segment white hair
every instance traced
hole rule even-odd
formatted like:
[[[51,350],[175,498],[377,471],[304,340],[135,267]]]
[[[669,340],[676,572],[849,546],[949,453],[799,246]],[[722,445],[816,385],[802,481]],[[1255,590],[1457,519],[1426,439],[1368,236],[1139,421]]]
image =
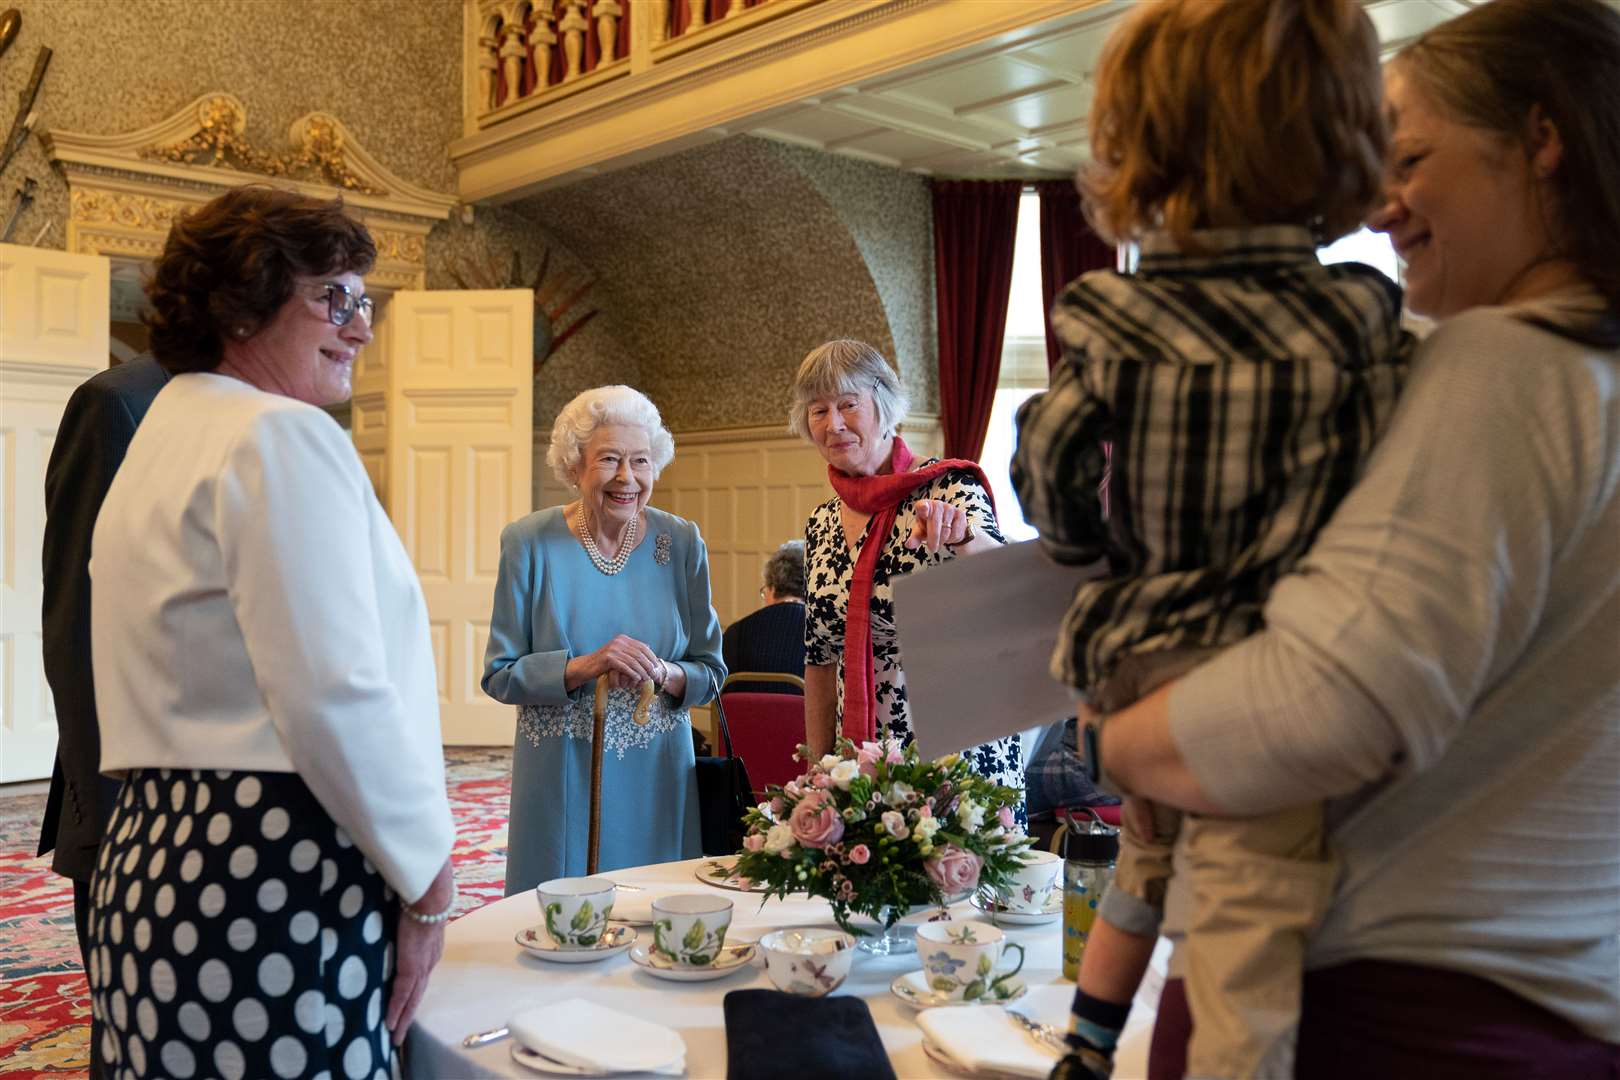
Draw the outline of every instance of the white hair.
[[[663,426],[659,410],[644,394],[626,385],[610,385],[589,389],[580,393],[561,410],[553,425],[546,461],[561,482],[573,486],[584,447],[596,429],[606,424],[640,427],[648,435],[655,479],[673,458],[675,449],[672,434]]]
[[[848,394],[868,394],[874,403],[882,434],[893,435],[906,414],[909,404],[895,372],[879,352],[866,343],[850,339],[840,339],[827,342],[811,351],[802,362],[795,376],[789,410],[789,430],[802,438],[809,438],[808,411],[810,403],[818,398]]]

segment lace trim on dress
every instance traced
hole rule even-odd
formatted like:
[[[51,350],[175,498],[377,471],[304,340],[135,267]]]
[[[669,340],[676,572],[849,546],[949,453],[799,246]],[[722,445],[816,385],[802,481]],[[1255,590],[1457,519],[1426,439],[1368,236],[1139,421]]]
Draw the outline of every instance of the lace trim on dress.
[[[638,691],[631,689],[613,689],[609,691],[604,727],[604,752],[612,751],[622,761],[627,750],[643,750],[649,748],[655,739],[672,731],[683,722],[690,722],[689,711],[664,694],[655,694],[650,705],[648,723],[635,724],[634,713],[639,696]],[[590,742],[593,725],[593,696],[586,694],[579,700],[557,705],[519,705],[517,728],[520,735],[538,748],[541,738],[568,737]]]

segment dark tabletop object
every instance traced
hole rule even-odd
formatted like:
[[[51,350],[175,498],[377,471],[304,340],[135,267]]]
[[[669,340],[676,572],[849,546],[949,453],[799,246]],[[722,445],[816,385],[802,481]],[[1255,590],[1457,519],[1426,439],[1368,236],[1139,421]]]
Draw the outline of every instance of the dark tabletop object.
[[[771,990],[752,989],[731,991],[723,999],[728,1055],[727,1080],[860,1080],[895,1080],[895,1075],[865,1001],[851,995],[808,998]]]

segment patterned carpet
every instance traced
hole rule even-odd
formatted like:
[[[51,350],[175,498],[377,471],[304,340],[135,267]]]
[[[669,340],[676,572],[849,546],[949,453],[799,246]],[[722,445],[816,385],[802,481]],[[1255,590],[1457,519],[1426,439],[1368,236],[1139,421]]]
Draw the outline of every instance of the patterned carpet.
[[[33,857],[46,798],[43,794],[0,799],[0,1077],[84,1077],[88,1066],[89,1003],[73,927],[71,883],[49,871],[49,857]],[[456,906],[457,916],[503,896],[507,815],[510,790],[511,750],[500,748],[450,748],[446,750],[448,788],[458,836],[452,857],[460,893]]]

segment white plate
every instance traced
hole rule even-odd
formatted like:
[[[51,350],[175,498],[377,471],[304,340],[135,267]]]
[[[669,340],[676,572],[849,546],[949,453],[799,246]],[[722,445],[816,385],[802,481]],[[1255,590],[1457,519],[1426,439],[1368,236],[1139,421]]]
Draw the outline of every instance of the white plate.
[[[1011,911],[982,892],[973,894],[971,904],[980,911],[990,914],[994,923],[1013,925],[1035,925],[1048,923],[1061,916],[1063,908],[1063,894],[1061,889],[1055,889],[1042,912],[1032,913]]]
[[[998,989],[1004,992],[1000,996],[968,1002],[933,990],[927,984],[926,973],[921,970],[915,970],[896,977],[890,985],[890,992],[909,1005],[919,1008],[929,1008],[953,1005],[1006,1005],[1021,998],[1028,990],[1023,980],[1015,975],[1001,983]]]
[[[650,926],[653,921],[651,906],[652,901],[669,893],[662,891],[653,891],[641,888],[627,889],[621,885],[616,892],[614,903],[610,916],[611,921],[624,923],[636,926]]]
[[[633,945],[638,936],[636,930],[629,926],[610,922],[597,944],[586,948],[563,948],[557,945],[541,925],[518,931],[515,941],[529,953],[547,961],[563,963],[585,963],[603,960],[622,953]]]
[[[636,965],[650,974],[665,979],[685,982],[714,980],[748,966],[757,949],[754,944],[729,944],[722,947],[714,964],[706,967],[679,967],[667,960],[654,954],[645,942],[633,946],[630,951],[630,958]]]
[[[604,1077],[626,1074],[618,1071],[604,1071],[565,1064],[531,1050],[514,1042],[511,1051],[513,1059],[527,1068],[550,1075],[589,1077]],[[675,1062],[663,1068],[650,1070],[629,1070],[639,1075],[664,1075],[677,1076],[685,1074],[685,1058],[683,1056]]]
[[[703,860],[694,870],[694,875],[699,881],[709,885],[728,890],[761,893],[769,891],[769,886],[759,882],[753,882],[745,889],[737,883],[735,869],[737,861],[736,856],[730,856]]]

